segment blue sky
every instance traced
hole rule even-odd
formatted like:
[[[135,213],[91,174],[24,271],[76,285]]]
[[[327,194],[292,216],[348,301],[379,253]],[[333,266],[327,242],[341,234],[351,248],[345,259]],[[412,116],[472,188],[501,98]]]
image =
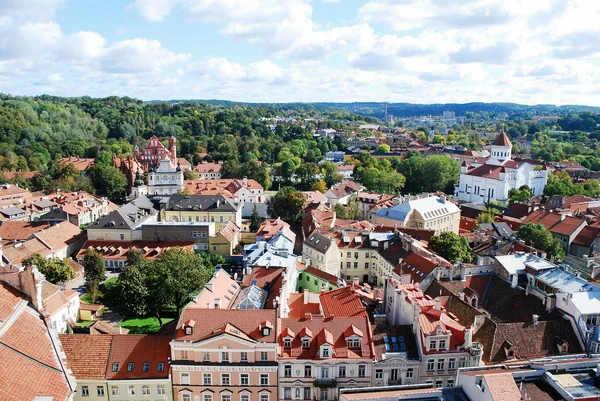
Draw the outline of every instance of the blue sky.
[[[581,0],[177,0],[0,0],[0,92],[22,95],[51,94],[69,96],[131,96],[146,100],[156,99],[211,98],[260,102],[312,101],[380,101],[425,103],[442,102],[507,101],[523,103],[583,104],[600,105],[600,3]]]

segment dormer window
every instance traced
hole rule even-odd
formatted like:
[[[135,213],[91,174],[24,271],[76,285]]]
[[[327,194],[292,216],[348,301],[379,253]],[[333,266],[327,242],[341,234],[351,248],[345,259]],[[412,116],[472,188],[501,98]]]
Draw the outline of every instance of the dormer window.
[[[268,327],[263,327],[262,330],[262,335],[265,336],[269,336],[271,331],[272,330]]]
[[[329,358],[330,356],[330,351],[329,347],[325,346],[323,347],[322,348],[322,355],[320,355],[324,358]]]
[[[259,328],[261,332],[264,337],[269,336],[273,327],[273,324],[269,321],[264,321],[260,326]]]
[[[191,319],[184,323],[184,327],[183,325],[185,335],[192,335],[194,330],[195,322],[195,320]]]
[[[309,348],[310,346],[310,339],[308,338],[303,338],[302,341],[302,348],[305,349]]]
[[[348,349],[349,348],[360,348],[360,343],[361,343],[360,339],[356,338],[351,338],[347,340]]]
[[[220,309],[221,302],[219,298],[215,298],[217,299],[214,299],[214,308],[216,309]]]
[[[430,349],[437,349],[437,341],[435,340],[430,340]]]
[[[285,338],[284,341],[284,348],[291,348],[292,341],[291,338]]]
[[[446,340],[440,340],[439,343],[439,349],[441,350],[445,350],[446,348]]]

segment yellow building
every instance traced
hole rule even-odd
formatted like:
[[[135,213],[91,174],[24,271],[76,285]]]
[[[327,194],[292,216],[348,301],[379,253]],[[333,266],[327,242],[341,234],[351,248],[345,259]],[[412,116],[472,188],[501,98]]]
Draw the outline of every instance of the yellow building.
[[[214,222],[217,230],[221,230],[229,221],[233,221],[237,227],[241,227],[242,223],[242,204],[238,202],[221,195],[173,195],[167,199],[161,211],[161,221],[169,221],[186,222],[190,221],[201,222]]]

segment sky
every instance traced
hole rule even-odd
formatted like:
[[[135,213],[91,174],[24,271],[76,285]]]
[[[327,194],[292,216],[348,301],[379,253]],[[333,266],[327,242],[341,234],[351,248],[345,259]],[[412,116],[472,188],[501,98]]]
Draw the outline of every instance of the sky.
[[[145,100],[194,99],[220,99],[254,102],[331,102],[377,101],[422,103],[511,102],[530,104],[583,104],[600,106],[600,0],[200,0],[0,0],[0,92],[17,95],[102,96],[129,96]]]

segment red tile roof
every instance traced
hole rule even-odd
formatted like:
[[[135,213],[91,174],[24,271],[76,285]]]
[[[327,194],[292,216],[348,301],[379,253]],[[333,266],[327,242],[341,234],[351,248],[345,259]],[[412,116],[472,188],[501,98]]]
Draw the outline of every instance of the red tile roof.
[[[593,242],[596,238],[600,237],[600,227],[586,226],[581,231],[575,238],[572,243],[581,246],[586,247],[590,247]]]
[[[165,378],[169,377],[169,364],[171,336],[122,334],[113,336],[112,345],[106,372],[107,379],[133,379],[156,378]],[[120,363],[118,372],[113,372],[113,363]],[[162,372],[158,371],[158,367],[161,362],[165,364]],[[148,371],[144,373],[143,369],[145,363],[149,363]],[[129,372],[129,364],[133,362],[133,369]]]
[[[414,252],[412,252],[402,260],[403,261],[394,268],[393,272],[399,276],[406,274],[410,274],[411,278],[411,281],[416,283],[424,280],[437,266],[436,262]]]
[[[320,300],[325,317],[341,317],[368,316],[365,306],[363,304],[359,295],[355,293],[351,286],[341,287],[341,288],[320,294]]]
[[[67,357],[67,365],[71,370],[77,379],[94,379],[101,380],[105,379],[113,336],[108,335],[70,334],[59,334],[60,341],[63,349]]]
[[[331,193],[338,199],[342,198],[348,195],[353,193],[357,193],[363,189],[361,185],[354,181],[350,180],[350,181],[343,182],[335,185],[330,188]]]
[[[0,323],[2,323],[8,319],[14,312],[16,307],[24,300],[23,295],[16,290],[9,286],[1,282],[0,283]]]
[[[270,336],[264,336],[260,329],[261,324],[266,321],[277,322],[277,311],[273,309],[245,310],[232,309],[228,310],[224,309],[200,309],[186,308],[180,317],[174,339],[178,341],[190,341],[195,342],[213,335],[213,331],[222,326],[228,323],[236,327],[255,341],[264,342],[276,342],[276,336],[275,329],[271,330]],[[203,324],[195,326],[193,334],[189,335],[185,335],[182,327],[182,323],[192,319]]]
[[[525,218],[524,224],[530,223],[541,224],[552,233],[560,235],[569,236],[573,234],[582,224],[586,224],[585,219],[560,214],[539,209],[535,211]]]
[[[336,276],[326,272],[318,269],[312,266],[307,266],[303,272],[312,275],[328,282],[337,286],[338,285],[338,281],[342,280],[342,279]]]
[[[499,146],[505,146],[512,147],[512,144],[510,140],[503,130],[502,132],[497,135],[492,144],[492,145]]]
[[[266,241],[272,238],[277,234],[281,232],[288,238],[293,242],[295,242],[296,236],[291,230],[289,224],[279,218],[275,219],[268,219],[262,222],[259,227],[256,233],[257,237],[262,237]]]
[[[288,317],[298,317],[296,318],[304,317],[308,313],[312,315],[321,315],[320,303],[304,303],[304,293],[291,293],[288,300],[288,305],[290,309]]]
[[[497,166],[485,164],[467,171],[466,175],[488,178],[498,180],[500,179],[500,174],[505,172],[505,168],[502,166]]]
[[[186,241],[115,241],[87,240],[77,255],[77,259],[82,259],[89,248],[95,248],[105,259],[125,259],[128,252],[132,249],[136,249],[142,251],[142,255],[143,259],[148,260],[154,259],[163,252],[168,249],[175,247],[192,250],[194,243]]]
[[[88,158],[70,157],[66,157],[68,158],[63,158],[59,160],[60,163],[64,165],[72,164],[79,172],[84,171],[94,164],[95,160],[94,158]]]
[[[357,316],[353,317],[330,318],[314,317],[310,319],[300,318],[287,318],[281,319],[281,330],[289,329],[298,335],[293,339],[291,348],[283,348],[283,337],[279,335],[280,349],[280,358],[285,359],[319,359],[319,347],[325,343],[332,344],[334,349],[332,359],[371,359],[374,355],[372,332],[368,316]],[[350,328],[353,332],[357,331],[363,333],[360,349],[348,348],[345,333]],[[316,334],[311,339],[309,348],[302,348],[302,336]]]
[[[33,234],[50,227],[49,223],[23,221],[5,221],[0,224],[0,240],[3,242],[10,240],[26,240]]]

